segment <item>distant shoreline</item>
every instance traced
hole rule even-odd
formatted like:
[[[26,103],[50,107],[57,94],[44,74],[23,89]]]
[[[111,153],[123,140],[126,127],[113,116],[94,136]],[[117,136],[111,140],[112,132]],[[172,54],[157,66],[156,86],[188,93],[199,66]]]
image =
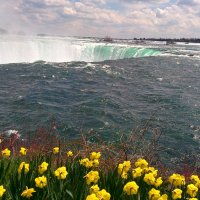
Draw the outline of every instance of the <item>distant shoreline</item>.
[[[125,40],[144,41],[156,41],[172,43],[180,42],[187,43],[200,43],[200,38],[147,38],[143,37],[137,38],[136,37],[132,38],[126,38],[128,39],[122,38],[116,38],[109,36],[102,37],[88,36],[81,36],[83,37],[78,36],[74,36],[56,35],[52,35],[39,33],[37,34],[33,34],[36,36],[44,37],[48,36],[57,37],[57,36],[62,37],[71,37],[84,38],[95,39],[99,39],[101,41],[109,42],[113,42],[115,40],[120,40],[127,41]],[[0,36],[10,35],[7,31],[0,28]],[[24,36],[28,36],[28,35],[22,32],[18,33],[15,35]]]
[[[134,38],[134,40],[138,40],[149,41],[159,41],[164,42],[164,41],[173,43],[174,41],[174,43],[177,42],[194,43],[200,43],[200,39],[198,38],[181,38],[177,39],[163,38],[155,39],[157,38]]]

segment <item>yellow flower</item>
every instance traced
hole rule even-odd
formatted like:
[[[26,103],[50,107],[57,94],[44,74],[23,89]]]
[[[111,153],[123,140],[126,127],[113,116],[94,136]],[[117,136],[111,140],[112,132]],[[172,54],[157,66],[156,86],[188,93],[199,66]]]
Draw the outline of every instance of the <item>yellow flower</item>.
[[[2,184],[0,187],[0,197],[4,196],[3,195],[6,191],[6,190],[3,186]]]
[[[189,198],[189,200],[199,200],[196,198]]]
[[[140,158],[135,162],[135,166],[138,167],[142,168],[143,169],[148,167],[148,162],[144,159]]]
[[[43,174],[46,170],[47,171],[48,166],[49,164],[45,162],[42,163],[42,164],[38,166],[38,170],[39,174]]]
[[[44,176],[39,177],[35,178],[36,187],[42,188],[47,186],[47,178]]]
[[[118,175],[119,173],[122,177],[123,178],[126,173],[127,175],[127,173],[131,167],[131,162],[129,161],[124,161],[124,162],[118,165]]]
[[[132,174],[133,178],[136,178],[142,176],[143,171],[144,170],[139,167],[138,167],[132,170]]]
[[[118,167],[118,174],[120,174],[123,179],[127,179],[128,177],[128,176],[127,172],[126,172],[123,164],[119,164]]]
[[[68,157],[72,157],[73,156],[73,152],[72,151],[68,151],[67,154]]]
[[[99,185],[94,185],[90,187],[90,194],[94,194],[92,193],[97,194],[97,192],[101,189],[97,186]]]
[[[191,175],[190,179],[191,179],[192,182],[198,182],[200,180],[198,176],[199,175]]]
[[[156,177],[158,172],[158,170],[157,170],[153,167],[147,167],[149,168],[145,168],[145,173],[149,174],[147,173],[153,173],[154,177]]]
[[[160,191],[155,189],[156,188],[152,188],[149,192],[148,195],[149,193],[149,200],[158,200],[161,196],[160,195]]]
[[[81,159],[79,162],[79,163],[87,168],[89,168],[93,166],[92,160],[91,162],[88,158],[83,158],[85,159]]]
[[[167,194],[162,195],[159,199],[158,197],[158,200],[168,200],[168,198]]]
[[[105,200],[110,200],[110,196],[111,198],[110,194],[111,193],[109,193],[105,190],[104,189],[100,191],[97,193],[97,194],[98,199],[102,200],[100,199]]]
[[[20,151],[21,155],[26,155],[27,151],[27,149],[23,147],[21,147]]]
[[[156,180],[153,173],[148,173],[150,174],[145,174],[144,179],[145,182],[149,185],[154,185]]]
[[[191,197],[195,197],[197,195],[198,189],[195,185],[191,184],[187,185],[187,195],[188,193]]]
[[[158,187],[163,183],[162,178],[163,177],[160,177],[156,179],[154,185],[156,187]]]
[[[53,151],[54,154],[58,154],[59,152],[59,147],[55,147],[54,146]]]
[[[111,196],[110,193],[109,193],[104,189],[103,189],[97,193],[97,196],[99,200],[110,200]]]
[[[98,197],[94,194],[91,194],[87,196],[86,199],[87,200],[99,200],[99,198],[96,198]]]
[[[101,153],[100,152],[96,153],[98,152],[92,152],[90,155],[90,160],[99,159],[101,157]]]
[[[131,162],[129,161],[124,161],[123,166],[124,164],[124,171],[127,172],[128,172],[131,167]]]
[[[137,194],[139,187],[136,183],[137,182],[134,181],[126,183],[123,189],[124,192],[128,195],[130,195]]]
[[[2,151],[2,156],[5,157],[9,157],[11,153],[11,151],[7,148],[3,150]]]
[[[198,176],[196,175],[192,175],[190,178],[192,182],[196,187],[200,188],[200,180]]]
[[[99,160],[98,159],[94,159],[93,161],[92,159],[92,163],[93,167],[98,167],[99,165]]]
[[[128,174],[125,172],[124,171],[121,175],[122,180],[123,179],[127,179],[128,178]]]
[[[91,171],[84,177],[86,178],[86,182],[88,185],[92,183],[96,184],[98,181],[100,177],[99,176],[99,172],[97,171]]]
[[[66,172],[66,167],[61,167],[57,169],[54,173],[58,180],[59,179],[65,179],[68,174],[67,170]]]
[[[120,163],[118,166],[118,173],[120,176],[123,172],[124,167],[123,164]]]
[[[176,187],[183,185],[185,185],[185,177],[179,174],[172,174],[169,178],[169,182]]]
[[[26,185],[26,189],[22,192],[21,196],[27,198],[28,198],[32,197],[32,193],[37,192],[33,189],[35,188],[28,188]]]
[[[29,170],[29,164],[24,162],[22,162],[19,167],[18,169],[18,173],[21,173],[22,169],[24,169],[24,173],[27,174]]]
[[[174,200],[179,199],[181,199],[182,195],[181,197],[182,191],[181,189],[174,189],[172,192],[172,199],[176,199]]]

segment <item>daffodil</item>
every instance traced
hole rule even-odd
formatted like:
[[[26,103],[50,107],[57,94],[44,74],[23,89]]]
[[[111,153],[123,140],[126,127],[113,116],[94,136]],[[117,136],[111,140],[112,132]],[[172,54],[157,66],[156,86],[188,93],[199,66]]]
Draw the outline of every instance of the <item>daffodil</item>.
[[[95,194],[91,194],[87,196],[86,199],[87,200],[99,200],[99,199]]]
[[[124,167],[122,163],[121,162],[118,166],[118,173],[120,176],[123,172]]]
[[[174,200],[183,198],[182,197],[182,190],[180,189],[174,189],[172,192],[172,199]]]
[[[149,185],[154,185],[156,180],[153,173],[148,173],[150,174],[145,174],[144,179],[145,182]]]
[[[39,177],[35,178],[36,187],[43,188],[47,186],[47,178],[44,176]]]
[[[199,188],[200,188],[200,180],[198,176],[196,175],[192,175],[190,178],[190,179],[195,186]]]
[[[154,167],[147,167],[149,168],[145,168],[144,170],[146,174],[151,173],[155,176],[153,177],[156,177],[158,173],[158,169],[157,171]]]
[[[94,170],[90,171],[85,177],[86,179],[86,183],[89,185],[92,183],[96,184],[98,181],[100,177],[99,176],[99,172],[97,171],[92,171]]]
[[[194,184],[191,184],[187,185],[187,191],[186,191],[188,195],[189,193],[190,197],[196,197],[198,190],[198,189]]]
[[[159,187],[163,182],[162,177],[160,177],[156,179],[154,183],[154,185],[155,187]]]
[[[149,200],[157,200],[161,197],[160,192],[160,190],[155,190],[157,189],[153,188],[149,191],[148,195],[149,193]]]
[[[53,151],[54,154],[58,154],[59,152],[59,147],[55,147],[54,146]]]
[[[91,162],[88,158],[83,158],[85,159],[81,159],[79,162],[79,163],[87,168],[91,168],[93,165],[92,160]]]
[[[6,191],[6,190],[2,184],[0,187],[0,197],[4,196],[3,195]]]
[[[98,152],[92,152],[90,155],[90,160],[99,159],[101,157],[101,153],[100,152],[96,153]]]
[[[144,169],[148,167],[148,163],[145,159],[139,158],[135,163],[136,168],[137,167],[141,167],[140,168]]]
[[[132,170],[132,174],[133,178],[136,178],[142,176],[143,171],[144,170],[139,167],[138,167]]]
[[[176,187],[178,187],[184,185],[185,185],[185,177],[179,174],[172,174],[169,178],[169,182]]]
[[[61,167],[57,169],[54,173],[58,180],[59,179],[65,179],[68,174],[67,169],[66,171],[66,167]]]
[[[97,193],[97,196],[99,200],[110,200],[111,196],[110,193],[109,193],[104,189],[103,189]]]
[[[168,195],[166,194],[164,194],[157,199],[158,200],[168,200]]]
[[[118,174],[121,175],[122,178],[125,179],[127,178],[127,174],[129,170],[131,167],[131,162],[129,161],[124,161],[124,162],[119,164],[118,167]]]
[[[135,181],[131,181],[131,182],[126,183],[123,189],[123,190],[127,195],[131,195],[139,193],[138,192],[139,187]]]
[[[24,173],[27,174],[29,170],[29,164],[24,162],[22,162],[19,167],[18,169],[18,173],[21,173],[22,169],[24,169]]]
[[[2,151],[2,156],[5,157],[9,157],[11,153],[11,151],[7,148],[3,150]]]
[[[37,192],[33,189],[35,188],[28,188],[26,185],[26,189],[21,193],[21,196],[26,198],[30,198],[34,195],[31,193]]]
[[[23,147],[21,147],[20,152],[21,155],[26,155],[27,151],[27,149]]]
[[[38,170],[39,174],[43,174],[46,170],[47,172],[48,165],[50,165],[46,162],[43,162],[42,164],[38,166]]]
[[[121,174],[121,178],[123,179],[127,179],[128,177],[128,173],[124,172]]]
[[[94,185],[90,187],[90,194],[94,194],[92,193],[97,194],[100,189],[98,186],[99,185]]]
[[[94,159],[93,161],[92,159],[92,166],[94,167],[98,167],[99,165],[99,160],[98,159]]]
[[[67,154],[68,157],[72,157],[73,156],[73,152],[72,151],[68,151]]]

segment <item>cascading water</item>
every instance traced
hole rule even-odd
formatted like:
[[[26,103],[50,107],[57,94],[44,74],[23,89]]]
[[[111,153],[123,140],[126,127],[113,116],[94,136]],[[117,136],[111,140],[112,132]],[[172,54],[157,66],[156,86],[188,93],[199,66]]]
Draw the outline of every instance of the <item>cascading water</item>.
[[[60,37],[44,37],[34,36],[30,37],[22,36],[5,36],[0,39],[0,64],[12,63],[29,62],[29,63],[34,62],[40,60],[51,62],[59,62],[82,61],[91,62],[95,61],[112,60],[127,58],[136,57],[153,56],[161,54],[158,50],[149,48],[140,47],[136,47],[128,45],[97,43],[91,42],[87,40],[81,40],[76,38]]]

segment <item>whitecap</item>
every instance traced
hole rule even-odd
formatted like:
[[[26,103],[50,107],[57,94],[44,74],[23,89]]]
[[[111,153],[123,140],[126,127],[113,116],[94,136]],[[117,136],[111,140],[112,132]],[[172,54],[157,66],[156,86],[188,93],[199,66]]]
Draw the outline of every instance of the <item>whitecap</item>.
[[[163,81],[163,78],[161,77],[156,79],[159,81]]]

